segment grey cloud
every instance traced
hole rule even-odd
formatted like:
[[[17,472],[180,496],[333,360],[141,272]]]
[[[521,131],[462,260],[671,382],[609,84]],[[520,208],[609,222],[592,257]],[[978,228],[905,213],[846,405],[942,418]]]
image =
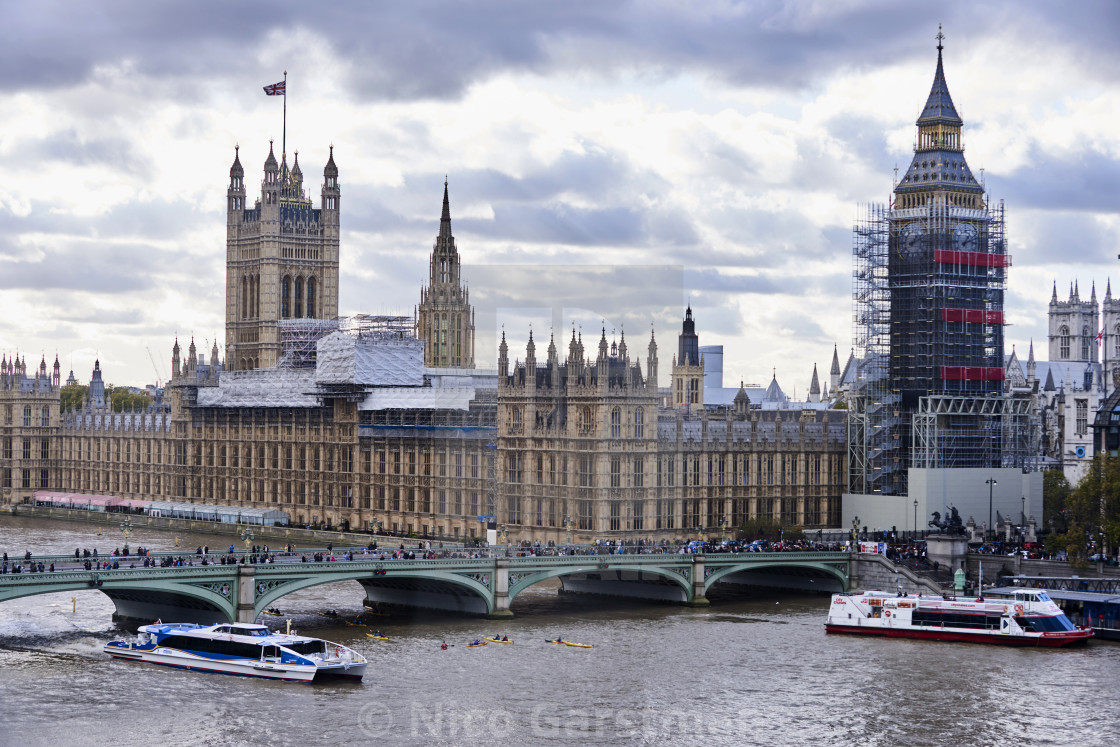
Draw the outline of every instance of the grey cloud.
[[[808,4],[769,0],[738,5],[690,6],[595,2],[531,3],[497,0],[470,3],[434,2],[391,3],[337,2],[314,8],[292,2],[244,2],[233,5],[203,0],[140,4],[117,0],[78,4],[46,0],[18,7],[16,23],[6,23],[0,34],[0,83],[9,90],[66,85],[88,78],[94,66],[129,61],[141,74],[206,77],[221,72],[255,72],[260,58],[244,52],[263,45],[292,44],[301,28],[317,35],[352,66],[348,88],[362,98],[412,99],[456,97],[475,82],[506,71],[548,73],[563,70],[609,75],[635,71],[647,77],[670,77],[689,69],[742,85],[803,87],[839,68],[863,69],[893,59],[931,53],[933,27],[948,15],[960,20],[949,32],[951,43],[966,44],[1000,30],[1028,39],[1046,27],[1048,43],[1082,59],[1089,74],[1116,79],[1119,59],[1112,37],[1119,20],[1116,6],[1103,0],[1064,5],[1006,0],[979,8],[964,0],[927,8],[881,2]],[[927,37],[928,48],[914,43]]]
[[[1120,209],[1117,198],[1120,193],[1120,159],[1087,147],[1073,152],[1046,152],[1036,145],[1032,147],[1023,166],[1008,174],[988,173],[988,190],[1012,205],[1047,210],[1090,211],[1100,213],[1117,213]]]

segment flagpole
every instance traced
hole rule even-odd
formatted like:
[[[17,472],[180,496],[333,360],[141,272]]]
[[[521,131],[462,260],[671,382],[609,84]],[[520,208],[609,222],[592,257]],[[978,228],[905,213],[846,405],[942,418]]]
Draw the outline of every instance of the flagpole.
[[[284,74],[284,93],[283,118],[282,141],[282,161],[286,155],[286,103],[287,97],[286,84],[287,72],[285,69]]]

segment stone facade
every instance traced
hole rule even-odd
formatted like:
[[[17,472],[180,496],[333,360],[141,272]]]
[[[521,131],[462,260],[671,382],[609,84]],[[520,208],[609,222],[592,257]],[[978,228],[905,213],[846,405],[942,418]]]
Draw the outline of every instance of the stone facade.
[[[425,343],[424,363],[427,367],[474,369],[474,313],[469,301],[469,295],[460,278],[460,259],[451,230],[448,190],[445,183],[440,229],[431,254],[429,284],[421,290],[421,300],[416,311],[416,336]]]
[[[56,436],[59,426],[60,367],[57,357],[49,374],[44,356],[39,366],[29,376],[25,358],[14,357],[9,361],[5,355],[0,362],[0,503],[19,502],[35,490],[48,487],[53,483],[52,469],[57,452]]]
[[[281,358],[280,321],[292,319],[332,320],[338,316],[340,187],[332,150],[324,171],[321,209],[313,208],[311,198],[305,194],[297,153],[290,172],[284,155],[278,165],[271,146],[265,165],[260,197],[252,208],[247,208],[244,172],[237,154],[231,170],[227,196],[226,365],[229,370],[247,370],[274,367]]]

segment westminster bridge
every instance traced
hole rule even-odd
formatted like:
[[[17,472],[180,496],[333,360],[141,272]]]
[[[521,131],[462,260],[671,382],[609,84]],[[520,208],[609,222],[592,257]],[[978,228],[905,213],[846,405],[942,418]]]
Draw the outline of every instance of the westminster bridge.
[[[718,584],[823,592],[847,591],[851,583],[853,555],[847,552],[782,552],[540,555],[524,557],[458,557],[427,559],[386,559],[362,557],[303,563],[299,554],[277,555],[274,563],[199,564],[200,558],[190,556],[191,565],[90,570],[75,564],[74,556],[34,556],[35,563],[54,564],[54,571],[0,575],[0,602],[32,595],[98,589],[114,602],[118,618],[142,620],[167,619],[184,622],[212,623],[219,620],[249,622],[288,594],[322,584],[355,580],[364,590],[367,602],[460,612],[496,618],[511,617],[510,603],[522,591],[548,579],[558,579],[564,592],[600,594],[707,607],[709,591]],[[117,562],[137,563],[137,557],[116,558]]]

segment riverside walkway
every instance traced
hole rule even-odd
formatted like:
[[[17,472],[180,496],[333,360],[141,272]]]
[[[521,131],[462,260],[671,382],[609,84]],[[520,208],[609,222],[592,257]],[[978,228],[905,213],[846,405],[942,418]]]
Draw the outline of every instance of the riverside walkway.
[[[147,620],[162,618],[185,622],[254,621],[260,613],[291,592],[322,584],[353,580],[361,585],[369,602],[462,612],[497,618],[513,616],[509,604],[523,590],[548,579],[558,578],[565,591],[677,602],[692,606],[707,606],[707,594],[716,583],[828,592],[848,590],[851,554],[825,551],[785,552],[597,554],[601,547],[567,547],[543,555],[471,557],[479,551],[444,553],[461,557],[403,559],[357,552],[351,557],[324,549],[271,554],[271,562],[201,563],[202,557],[181,553],[151,554],[183,558],[187,564],[168,567],[124,567],[142,563],[138,557],[114,557],[119,569],[88,569],[72,555],[35,556],[30,561],[54,567],[54,571],[0,575],[0,602],[31,595],[96,589],[110,597],[120,618]],[[326,560],[304,562],[317,553]]]

